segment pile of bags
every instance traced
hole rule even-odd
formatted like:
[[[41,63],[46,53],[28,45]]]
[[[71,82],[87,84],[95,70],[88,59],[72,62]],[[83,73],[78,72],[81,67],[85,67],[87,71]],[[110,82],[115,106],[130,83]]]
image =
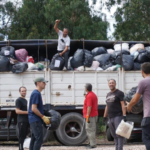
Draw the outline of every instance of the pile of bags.
[[[11,46],[4,46],[6,47],[1,47],[0,52],[0,72],[5,72],[12,71],[14,73],[18,74],[26,71],[27,70],[42,70],[44,69],[44,65],[42,63],[38,63],[34,64],[34,60],[32,56],[28,56],[28,52],[24,49],[15,50],[15,48]]]
[[[145,62],[150,62],[150,46],[146,47],[145,48],[143,44],[139,44],[131,45],[130,49],[129,47],[129,44],[127,43],[122,43],[122,45],[120,44],[115,44],[114,46],[114,50],[112,49],[107,49],[104,47],[97,47],[95,48],[91,51],[80,49],[76,49],[78,50],[74,53],[73,57],[70,57],[68,63],[68,68],[71,70],[77,70],[81,71],[86,70],[98,70],[115,71],[122,66],[123,67],[125,71],[136,70],[140,70],[141,68],[141,64],[143,64]]]

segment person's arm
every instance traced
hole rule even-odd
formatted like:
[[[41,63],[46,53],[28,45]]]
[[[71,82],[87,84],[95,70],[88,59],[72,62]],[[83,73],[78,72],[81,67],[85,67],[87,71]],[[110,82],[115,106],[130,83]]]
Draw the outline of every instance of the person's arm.
[[[92,107],[90,106],[88,106],[87,109],[87,116],[89,116],[91,112]]]
[[[126,102],[127,104],[126,108],[127,106],[127,111],[130,112],[131,112],[133,106],[138,103],[139,100],[141,96],[141,94],[136,93],[130,102],[131,103]]]
[[[42,115],[39,110],[37,108],[37,104],[32,104],[31,110],[38,116],[41,118],[43,117],[43,113]]]
[[[107,116],[107,105],[106,105],[104,113],[104,116],[102,117],[106,118]]]
[[[67,50],[68,52],[68,47],[70,46],[66,46],[64,50],[62,50],[64,51],[59,54],[61,57]]]
[[[59,32],[59,31],[58,27],[57,27],[60,21],[61,20],[56,20],[55,23],[54,28],[57,33]]]
[[[124,101],[120,101],[122,108],[123,116],[126,116],[126,109]]]
[[[20,115],[24,114],[28,114],[28,111],[23,111],[19,109],[21,108],[16,108],[15,110],[16,114],[22,114]]]

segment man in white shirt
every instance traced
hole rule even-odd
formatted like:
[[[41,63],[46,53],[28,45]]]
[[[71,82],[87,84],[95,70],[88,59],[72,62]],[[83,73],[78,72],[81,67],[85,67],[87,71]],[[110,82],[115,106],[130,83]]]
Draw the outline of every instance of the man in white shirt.
[[[65,60],[65,66],[68,71],[68,57],[70,50],[70,37],[68,35],[68,29],[66,28],[63,29],[63,31],[59,30],[57,26],[59,25],[57,24],[61,21],[60,20],[56,20],[55,23],[54,28],[58,35],[58,43],[57,50],[60,56],[63,56]]]

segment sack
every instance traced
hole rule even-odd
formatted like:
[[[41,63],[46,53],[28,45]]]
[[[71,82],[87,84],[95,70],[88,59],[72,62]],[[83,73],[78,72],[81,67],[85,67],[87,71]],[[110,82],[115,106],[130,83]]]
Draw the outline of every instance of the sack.
[[[35,66],[36,66],[38,70],[43,70],[45,68],[43,64],[41,63],[36,63]]]
[[[84,53],[83,49],[77,49],[77,50],[74,54],[72,59],[71,60],[71,67],[73,68],[77,68],[84,65],[83,64]]]
[[[113,63],[111,62],[107,64],[102,66],[103,70],[107,70],[105,69],[109,68],[113,66]]]
[[[125,54],[126,55],[130,55],[130,52],[126,50],[122,50],[122,55]],[[121,56],[121,51],[115,51],[115,53],[116,57]]]
[[[95,70],[100,71],[104,70],[103,69],[99,67]]]
[[[30,62],[28,64],[28,69],[27,70],[29,71],[34,70],[38,70],[38,69],[35,64],[34,64]]]
[[[93,61],[91,68],[95,70],[99,67],[99,62],[97,61]]]
[[[129,51],[129,44],[127,43],[122,43],[122,45],[120,44],[115,44],[114,46],[114,50],[116,51],[120,51],[122,50],[120,49]]]
[[[129,71],[133,69],[134,65],[133,57],[130,55],[124,55],[123,53],[122,58],[122,65],[125,71]],[[115,63],[121,65],[121,56],[118,56],[115,61]]]
[[[135,60],[135,61],[140,63],[149,62],[149,58],[147,56],[146,50],[140,49],[138,51],[139,54]]]
[[[103,47],[97,47],[95,48],[91,51],[91,52],[93,56],[94,57],[98,55],[107,53],[107,50]]]
[[[131,55],[139,49],[143,49],[144,51],[144,45],[142,44],[136,44],[130,48],[130,53]]]
[[[137,104],[133,106],[131,111],[133,114],[137,114],[142,112],[143,110],[143,101],[142,96],[141,96]],[[125,101],[130,102],[131,100],[134,96],[136,92],[137,88],[138,87],[134,87],[132,88],[131,88],[129,92],[126,94],[125,93],[124,100]]]
[[[34,63],[34,60],[32,56],[27,56],[26,58],[26,62],[29,62]]]
[[[84,71],[84,66],[79,66],[81,67],[76,68],[77,71]]]
[[[146,47],[145,46],[146,53],[148,58],[150,59],[150,46]]]
[[[106,69],[106,71],[113,71],[117,70],[117,65],[113,65],[115,66],[112,66]]]
[[[58,52],[57,54],[54,55],[50,64],[49,68],[52,70],[63,70],[65,63],[65,61],[63,57],[59,56]]]
[[[99,66],[101,67],[105,65],[105,64],[109,62],[110,58],[110,54],[103,54],[99,55],[95,57],[94,56],[94,60],[98,61],[100,64]]]
[[[87,52],[85,52],[83,65],[87,67],[91,67],[93,62],[93,55]]]
[[[12,72],[17,74],[22,73],[26,71],[28,67],[28,64],[24,62],[20,62],[12,66]]]
[[[52,130],[53,131],[57,130],[60,124],[61,118],[61,117],[60,113],[54,110],[48,110],[50,111],[45,111],[44,114],[46,116],[51,117],[50,120],[50,125],[46,125],[44,122],[44,126],[48,129],[46,130]]]
[[[10,46],[4,46],[6,47],[1,47],[1,55],[8,57],[10,57],[14,59],[16,59],[15,55],[15,51],[14,47]]]
[[[11,67],[9,58],[8,58],[4,56],[1,56],[0,54],[0,72],[6,72],[11,70]]]
[[[68,70],[73,70],[72,66],[71,65],[71,61],[72,57],[69,57],[68,62]]]
[[[116,134],[126,138],[129,139],[132,131],[133,129],[134,122],[124,122],[124,121],[123,119],[117,128],[116,133]]]
[[[30,146],[31,138],[27,138],[24,140],[23,147],[24,148],[28,148],[28,150]]]
[[[111,54],[115,52],[114,51],[113,49],[107,49],[107,53]]]
[[[134,62],[134,66],[133,70],[141,70],[141,64],[137,62]]]
[[[16,50],[15,53],[17,60],[21,62],[26,62],[26,59],[28,55],[28,51],[27,53],[26,49],[18,49],[20,50]]]

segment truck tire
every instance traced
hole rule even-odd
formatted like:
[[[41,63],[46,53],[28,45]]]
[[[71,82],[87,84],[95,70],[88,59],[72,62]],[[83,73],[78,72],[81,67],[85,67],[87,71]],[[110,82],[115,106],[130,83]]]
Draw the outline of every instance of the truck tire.
[[[111,134],[110,129],[111,128],[107,128],[106,133],[108,142],[109,141],[114,141],[114,139]]]
[[[43,125],[43,143],[48,141],[48,140],[50,136],[50,130],[46,130],[46,129]],[[16,125],[16,135],[19,140],[19,132],[18,125]],[[31,134],[29,130],[28,136],[31,137]]]
[[[69,113],[65,115],[61,118],[60,126],[59,127],[56,131],[56,135],[58,139],[58,141],[59,141],[63,144],[69,146],[74,146],[81,145],[87,138],[87,137],[85,129],[85,124],[83,124],[83,120],[84,122],[82,115],[81,115],[78,113]]]

